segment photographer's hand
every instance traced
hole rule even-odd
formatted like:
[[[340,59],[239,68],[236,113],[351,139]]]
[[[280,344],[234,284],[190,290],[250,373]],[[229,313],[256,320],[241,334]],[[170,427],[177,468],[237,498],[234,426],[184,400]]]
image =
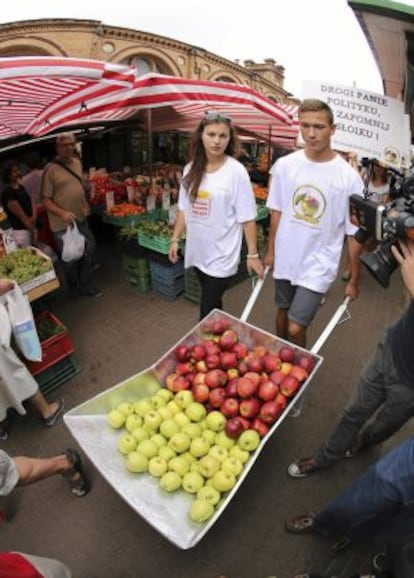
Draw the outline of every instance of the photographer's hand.
[[[405,241],[399,240],[399,247],[393,245],[391,248],[393,255],[400,266],[400,269],[403,281],[411,297],[414,298],[414,242],[409,240]]]

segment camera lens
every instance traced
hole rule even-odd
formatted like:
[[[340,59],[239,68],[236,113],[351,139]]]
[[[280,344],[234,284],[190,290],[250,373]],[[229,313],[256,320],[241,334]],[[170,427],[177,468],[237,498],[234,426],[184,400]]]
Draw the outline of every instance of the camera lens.
[[[361,262],[365,265],[368,270],[374,277],[384,288],[388,288],[391,275],[398,265],[392,254],[391,249],[393,242],[389,241],[381,243],[372,253],[365,253],[361,255]]]

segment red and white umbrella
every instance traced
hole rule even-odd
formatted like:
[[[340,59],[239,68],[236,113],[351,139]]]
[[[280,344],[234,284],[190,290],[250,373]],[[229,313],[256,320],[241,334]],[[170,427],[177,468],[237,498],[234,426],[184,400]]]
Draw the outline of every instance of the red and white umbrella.
[[[194,129],[206,111],[217,111],[230,116],[236,126],[266,137],[273,133],[273,140],[275,140],[278,130],[281,138],[291,139],[297,130],[295,126],[292,113],[285,107],[267,98],[249,87],[234,84],[209,81],[201,81],[155,74],[148,74],[136,79],[133,87],[122,95],[111,95],[101,98],[92,98],[85,102],[84,110],[55,117],[43,131],[44,133],[62,126],[89,124],[103,122],[125,120],[134,116],[140,111],[151,110],[151,128],[157,131],[176,130],[189,131]]]
[[[51,131],[56,119],[82,111],[91,99],[101,99],[110,95],[114,97],[121,92],[132,87],[135,77],[134,69],[128,66],[112,64],[93,60],[57,57],[10,57],[0,58],[0,140],[25,134],[34,136]]]

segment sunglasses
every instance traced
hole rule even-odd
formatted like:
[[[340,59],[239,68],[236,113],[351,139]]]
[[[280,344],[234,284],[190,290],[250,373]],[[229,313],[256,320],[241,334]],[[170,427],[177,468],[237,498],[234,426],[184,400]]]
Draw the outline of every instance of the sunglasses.
[[[225,114],[217,112],[205,112],[204,117],[204,121],[211,122],[222,122],[230,124],[232,120],[231,117]]]

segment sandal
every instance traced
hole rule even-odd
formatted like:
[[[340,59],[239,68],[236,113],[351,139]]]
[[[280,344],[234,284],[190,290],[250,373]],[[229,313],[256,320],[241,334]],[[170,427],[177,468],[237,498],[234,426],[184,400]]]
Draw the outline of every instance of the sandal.
[[[50,427],[54,426],[59,418],[63,412],[65,408],[64,400],[61,398],[56,401],[58,406],[54,413],[47,417],[43,420],[45,426]]]
[[[63,474],[68,480],[72,494],[77,497],[82,497],[89,492],[89,484],[85,476],[81,459],[78,450],[71,448],[67,448],[64,453],[67,457],[69,461],[72,465],[71,469],[64,473]]]
[[[299,534],[306,534],[313,533],[314,531],[315,514],[312,512],[303,515],[297,516],[286,521],[285,526],[286,531],[290,533]]]
[[[305,477],[320,469],[320,467],[313,456],[301,458],[290,464],[288,468],[288,474],[292,477],[296,478],[300,478]]]

